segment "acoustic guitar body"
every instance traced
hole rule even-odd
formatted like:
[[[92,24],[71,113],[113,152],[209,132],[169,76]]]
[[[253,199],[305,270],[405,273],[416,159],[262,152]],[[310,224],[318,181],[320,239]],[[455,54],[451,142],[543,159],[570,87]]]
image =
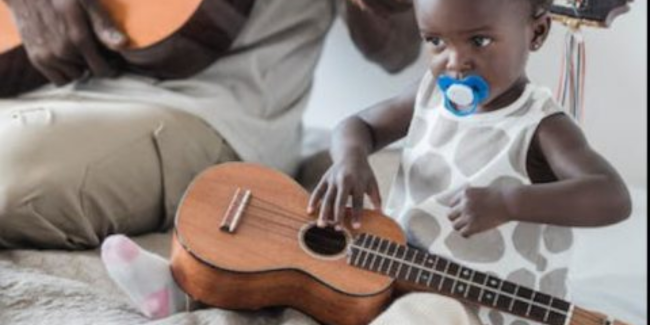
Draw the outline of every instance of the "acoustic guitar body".
[[[305,213],[309,195],[294,180],[276,171],[255,165],[239,163],[227,163],[210,168],[197,177],[186,192],[176,218],[176,227],[172,250],[172,269],[175,280],[192,298],[209,305],[226,309],[255,310],[271,306],[288,306],[302,311],[327,324],[353,325],[367,324],[381,312],[389,301],[394,280],[390,277],[347,265],[347,250],[354,237],[363,232],[375,234],[403,244],[405,239],[398,225],[389,218],[366,210],[362,219],[362,229],[352,230],[349,224],[343,232],[314,227],[315,218]]]
[[[99,0],[119,27],[128,35],[129,43],[126,49],[116,54],[105,49],[105,53],[114,64],[118,64],[121,70],[161,79],[174,79],[185,78],[199,72],[227,53],[235,39],[243,28],[255,0]],[[13,96],[31,90],[49,82],[31,64],[26,53],[11,13],[4,2],[0,0],[0,90],[0,97]]]

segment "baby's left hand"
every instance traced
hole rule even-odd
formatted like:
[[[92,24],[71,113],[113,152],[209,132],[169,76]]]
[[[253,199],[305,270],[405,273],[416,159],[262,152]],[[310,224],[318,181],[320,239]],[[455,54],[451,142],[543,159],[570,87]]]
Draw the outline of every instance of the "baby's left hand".
[[[507,207],[506,200],[507,193],[505,189],[496,187],[469,187],[457,194],[452,201],[452,205],[448,218],[453,224],[454,229],[459,232],[463,237],[467,237],[499,226],[513,219],[511,214]]]

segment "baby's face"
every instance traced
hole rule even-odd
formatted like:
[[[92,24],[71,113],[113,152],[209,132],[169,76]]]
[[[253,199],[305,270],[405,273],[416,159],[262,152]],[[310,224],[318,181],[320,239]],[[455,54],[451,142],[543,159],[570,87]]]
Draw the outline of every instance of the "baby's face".
[[[534,46],[536,39],[535,32],[539,26],[532,17],[530,5],[524,0],[415,0],[416,15],[421,35],[427,44],[431,57],[430,69],[435,77],[446,74],[459,79],[472,74],[479,75],[487,81],[490,87],[490,96],[482,106],[492,110],[501,107],[491,107],[491,103],[498,106],[503,100],[493,101],[526,79],[525,67],[529,52]]]

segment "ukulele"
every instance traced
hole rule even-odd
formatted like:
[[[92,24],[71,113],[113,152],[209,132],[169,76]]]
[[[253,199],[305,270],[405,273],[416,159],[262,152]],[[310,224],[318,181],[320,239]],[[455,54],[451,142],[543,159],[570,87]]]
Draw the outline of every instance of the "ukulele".
[[[469,303],[493,308],[549,325],[626,325],[602,314],[583,309],[566,301],[463,266],[445,258],[406,246],[404,233],[392,219],[370,210],[363,211],[361,230],[354,230],[347,221],[342,232],[316,227],[314,217],[305,213],[309,195],[294,179],[268,168],[248,163],[225,163],[207,169],[194,180],[185,194],[176,217],[170,267],[176,281],[193,299],[215,307],[240,310],[255,310],[271,306],[291,306],[326,324],[350,325],[369,324],[390,301],[395,280],[404,281],[419,289],[441,294]]]
[[[255,0],[99,0],[117,25],[128,36],[129,42],[127,49],[116,53],[105,50],[111,61],[117,61],[122,71],[127,71],[160,79],[175,79],[188,77],[202,70],[227,53],[234,40],[242,30]],[[43,76],[31,65],[10,11],[4,2],[0,1],[0,98],[12,96],[31,90],[48,83],[47,79]]]

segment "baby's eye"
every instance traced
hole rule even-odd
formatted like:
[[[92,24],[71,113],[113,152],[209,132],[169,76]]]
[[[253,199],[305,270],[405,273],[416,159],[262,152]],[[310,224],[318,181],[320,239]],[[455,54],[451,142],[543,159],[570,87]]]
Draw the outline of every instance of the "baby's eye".
[[[471,39],[472,43],[477,47],[485,47],[491,44],[493,40],[492,38],[485,36],[476,36]]]
[[[435,47],[440,47],[445,45],[444,41],[439,37],[428,37],[427,39],[426,37],[426,42],[429,43]]]

